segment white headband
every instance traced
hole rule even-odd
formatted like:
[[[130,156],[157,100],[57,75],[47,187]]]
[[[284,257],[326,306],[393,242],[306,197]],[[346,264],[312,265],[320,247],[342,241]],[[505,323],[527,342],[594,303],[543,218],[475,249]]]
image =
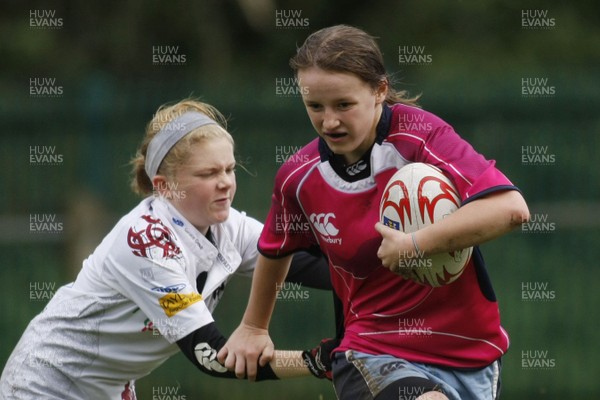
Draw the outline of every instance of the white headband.
[[[205,125],[214,124],[218,123],[203,113],[191,111],[183,114],[164,125],[160,131],[153,137],[148,146],[145,161],[145,171],[151,180],[156,175],[159,167],[164,158],[172,147],[182,138],[193,130]]]

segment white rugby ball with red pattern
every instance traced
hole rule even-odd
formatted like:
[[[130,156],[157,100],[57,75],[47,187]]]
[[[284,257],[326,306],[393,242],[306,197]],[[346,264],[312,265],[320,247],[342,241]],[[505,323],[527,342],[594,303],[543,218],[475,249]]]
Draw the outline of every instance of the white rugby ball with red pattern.
[[[460,197],[453,183],[435,166],[423,163],[410,163],[399,170],[391,177],[384,190],[380,205],[380,220],[384,225],[407,233],[411,233],[441,220],[455,211],[460,207],[461,203]],[[424,257],[415,251],[414,257],[402,261],[405,267],[411,267],[412,272],[411,279],[420,284],[437,287],[451,283],[460,277],[472,254],[472,247],[448,253],[437,254],[429,257]]]

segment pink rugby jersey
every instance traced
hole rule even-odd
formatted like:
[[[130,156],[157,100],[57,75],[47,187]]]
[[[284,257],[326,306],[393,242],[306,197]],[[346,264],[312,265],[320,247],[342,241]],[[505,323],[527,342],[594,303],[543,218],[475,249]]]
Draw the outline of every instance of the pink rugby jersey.
[[[319,247],[329,260],[333,285],[344,306],[345,337],[336,351],[353,350],[371,354],[388,354],[415,362],[469,368],[486,366],[504,354],[509,346],[508,336],[500,324],[499,309],[479,249],[475,248],[472,257],[460,278],[451,284],[437,288],[427,287],[402,278],[383,267],[376,254],[382,239],[373,227],[379,219],[379,203],[386,183],[398,169],[411,162],[431,163],[441,169],[455,183],[464,203],[495,191],[518,190],[496,167],[494,160],[487,160],[456,134],[452,127],[436,116],[418,108],[398,104],[391,107],[385,106],[377,128],[377,141],[364,158],[353,165],[340,167],[336,157],[322,140],[317,138],[291,157],[278,171],[271,208],[259,242],[259,252],[270,258],[282,257],[298,250]]]

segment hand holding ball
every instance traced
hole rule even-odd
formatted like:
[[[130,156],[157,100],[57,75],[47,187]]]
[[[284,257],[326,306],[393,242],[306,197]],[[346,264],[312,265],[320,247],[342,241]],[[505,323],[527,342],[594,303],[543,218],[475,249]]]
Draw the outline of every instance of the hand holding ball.
[[[400,169],[391,177],[384,190],[380,205],[380,221],[386,226],[410,234],[420,229],[439,221],[458,209],[461,203],[458,193],[452,182],[437,168],[431,165],[422,163],[411,163]],[[414,254],[407,254],[400,259],[400,269],[406,271],[400,273],[418,283],[435,287],[446,285],[456,280],[462,273],[472,254],[472,247],[448,253],[443,253],[425,257],[415,244]]]

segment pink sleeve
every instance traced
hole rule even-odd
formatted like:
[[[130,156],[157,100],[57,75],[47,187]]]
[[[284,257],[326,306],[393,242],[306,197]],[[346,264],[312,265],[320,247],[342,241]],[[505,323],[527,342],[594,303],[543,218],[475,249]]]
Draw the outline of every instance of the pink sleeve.
[[[276,176],[271,206],[258,242],[258,251],[266,257],[276,258],[283,257],[301,249],[309,249],[317,244],[309,222],[301,208],[297,196],[299,181],[308,167],[317,160],[313,158],[313,161],[302,164],[286,163],[279,170]],[[314,144],[309,150],[315,147]]]
[[[394,133],[389,136],[390,140],[397,141],[396,146],[400,152],[407,160],[415,162],[425,162],[436,166],[452,179],[464,201],[473,197],[498,190],[512,190],[517,189],[505,175],[495,167],[495,161],[486,159],[483,155],[475,151],[473,147],[456,133],[451,126],[429,113],[419,110],[427,116],[423,119],[431,121],[426,125],[432,129],[424,130],[417,130]]]

